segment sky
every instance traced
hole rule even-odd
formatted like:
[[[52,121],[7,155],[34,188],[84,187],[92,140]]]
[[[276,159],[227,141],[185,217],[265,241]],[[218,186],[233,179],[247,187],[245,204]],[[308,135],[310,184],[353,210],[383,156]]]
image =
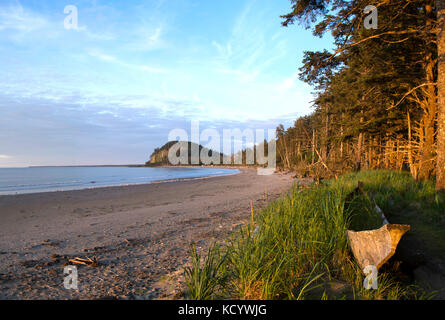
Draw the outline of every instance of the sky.
[[[273,129],[280,123],[287,127],[293,124],[297,117],[311,113],[312,88],[297,79],[304,50],[321,50],[330,46],[330,38],[313,38],[311,31],[299,26],[282,27],[280,16],[290,12],[290,0],[149,0],[145,1],[53,0],[1,0],[0,5],[0,167],[15,167],[43,165],[137,164],[146,162],[153,149],[167,143],[169,132],[174,129],[190,130],[192,120],[199,121],[200,129],[213,128],[220,132],[224,129]],[[77,8],[77,26],[72,18],[73,10],[63,11],[69,5]]]

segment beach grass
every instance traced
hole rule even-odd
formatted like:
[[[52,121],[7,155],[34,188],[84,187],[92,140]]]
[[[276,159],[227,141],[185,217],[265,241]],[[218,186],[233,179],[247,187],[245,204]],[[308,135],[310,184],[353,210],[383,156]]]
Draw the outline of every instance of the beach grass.
[[[379,170],[349,173],[336,180],[328,180],[320,185],[313,185],[306,189],[299,189],[295,184],[288,194],[252,215],[250,222],[231,235],[230,239],[218,245],[211,246],[206,256],[201,257],[194,248],[191,255],[192,265],[184,271],[187,285],[185,297],[189,299],[327,299],[418,299],[431,298],[433,294],[425,291],[415,284],[397,278],[393,273],[384,271],[378,275],[378,290],[366,290],[363,284],[364,276],[350,253],[345,231],[352,227],[363,230],[375,228],[381,221],[377,222],[374,208],[376,204],[386,212],[393,212],[419,202],[425,210],[418,217],[419,223],[428,224],[429,220],[443,221],[445,213],[445,202],[443,196],[435,192],[433,183],[427,181],[421,182],[415,181],[408,173]],[[352,199],[347,199],[360,180],[370,197],[356,196]]]

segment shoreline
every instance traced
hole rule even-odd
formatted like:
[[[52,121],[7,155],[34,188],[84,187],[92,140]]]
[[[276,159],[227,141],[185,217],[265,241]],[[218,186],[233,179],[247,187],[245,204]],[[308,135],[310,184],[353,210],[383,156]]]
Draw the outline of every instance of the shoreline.
[[[130,186],[141,185],[148,185],[158,183],[178,182],[183,181],[199,179],[204,179],[225,176],[240,174],[244,168],[243,169],[239,168],[227,168],[207,167],[203,167],[202,168],[233,169],[238,169],[240,172],[233,173],[213,175],[199,177],[181,178],[164,179],[160,180],[155,180],[148,182],[132,183],[115,185],[99,186],[94,186],[78,188],[74,189],[58,190],[43,190],[23,192],[8,193],[4,193],[0,192],[0,197],[11,196],[15,196],[31,194],[51,193],[56,192],[67,192],[85,190],[89,190],[105,188],[110,188]],[[161,167],[161,166],[157,168],[174,168],[180,166],[167,166]],[[103,167],[102,165],[97,167]],[[191,168],[189,167],[183,167],[186,168]],[[118,167],[117,165],[113,167]],[[197,167],[198,168],[202,167]]]
[[[188,260],[189,243],[195,242],[202,251],[214,240],[222,238],[249,219],[251,200],[255,211],[287,192],[294,182],[292,175],[278,174],[260,177],[252,167],[235,174],[167,182],[55,192],[14,195],[0,197],[0,290],[0,299],[97,299],[105,296],[124,297],[139,294],[159,298],[163,295],[173,298],[158,282],[161,278],[180,269]],[[78,291],[63,289],[63,265],[70,257],[97,257],[100,264],[98,268],[79,266],[80,287]]]

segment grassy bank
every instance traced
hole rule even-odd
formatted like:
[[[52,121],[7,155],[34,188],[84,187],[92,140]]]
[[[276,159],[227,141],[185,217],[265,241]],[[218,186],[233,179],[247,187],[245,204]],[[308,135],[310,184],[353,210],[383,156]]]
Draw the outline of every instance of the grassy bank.
[[[259,212],[252,213],[251,222],[237,231],[224,243],[216,244],[202,257],[192,248],[192,266],[184,270],[188,289],[185,293],[186,298],[193,299],[409,299],[431,298],[431,294],[410,281],[397,277],[390,267],[379,273],[377,290],[366,290],[363,286],[364,278],[360,269],[351,256],[345,233],[345,229],[372,229],[378,225],[373,208],[373,199],[385,211],[391,222],[391,215],[401,210],[414,206],[419,209],[416,217],[406,222],[422,225],[431,225],[430,221],[435,221],[439,227],[445,217],[445,202],[442,196],[435,193],[433,182],[416,182],[406,173],[387,171],[365,171],[357,173],[351,173],[308,189],[300,189],[295,186],[286,196],[270,204]],[[358,181],[362,181],[365,189],[371,197],[371,200],[361,196],[347,197],[357,185]],[[443,240],[443,227],[436,230],[427,229],[435,241]]]

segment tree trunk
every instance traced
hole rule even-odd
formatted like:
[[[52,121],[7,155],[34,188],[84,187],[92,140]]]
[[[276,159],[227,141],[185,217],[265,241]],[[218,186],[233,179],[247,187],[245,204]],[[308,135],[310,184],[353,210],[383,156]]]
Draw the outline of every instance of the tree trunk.
[[[436,190],[445,190],[445,0],[436,0],[437,18],[438,24],[437,28],[438,30],[437,36],[438,54],[438,77],[437,81],[438,99],[438,124],[437,147],[437,156],[436,179]]]
[[[424,91],[426,96],[419,102],[423,111],[421,122],[421,130],[423,130],[424,136],[424,140],[421,141],[421,147],[419,150],[420,161],[421,165],[419,169],[418,176],[421,179],[430,179],[431,176],[435,168],[434,162],[435,152],[436,121],[437,111],[437,97],[435,85],[430,84]],[[425,42],[425,47],[427,51],[425,55],[425,65],[426,81],[432,84],[435,80],[434,70],[436,66],[436,61],[434,52],[435,50],[431,45],[432,38],[426,37]],[[434,13],[433,6],[429,4],[425,4],[426,23],[427,27],[433,26],[434,20]]]
[[[312,145],[312,164],[316,163],[315,162],[315,137],[316,137],[315,133],[315,129],[313,129]]]
[[[341,124],[340,131],[341,135],[340,150],[340,159],[343,159],[344,147],[343,138],[344,132],[343,127],[344,115],[342,111],[341,116]]]
[[[407,114],[408,128],[408,163],[410,171],[413,177],[417,180],[418,176],[418,173],[417,166],[414,162],[413,152],[412,143],[412,138],[411,121],[410,114],[408,110]]]
[[[326,106],[326,111],[325,136],[325,140],[324,157],[325,161],[327,161],[329,153],[329,105]]]
[[[363,132],[360,132],[359,135],[357,145],[357,150],[356,159],[355,170],[359,171],[360,169],[361,171],[362,155],[363,137]],[[363,115],[363,109],[361,112],[360,124],[362,124],[364,120]]]
[[[359,171],[361,168],[361,161],[362,151],[363,137],[363,133],[360,133],[358,138],[357,145],[356,162],[355,166],[355,170]]]
[[[283,136],[283,140],[285,152],[285,159],[287,164],[287,168],[290,168],[289,155],[289,153],[286,140],[286,136]]]

